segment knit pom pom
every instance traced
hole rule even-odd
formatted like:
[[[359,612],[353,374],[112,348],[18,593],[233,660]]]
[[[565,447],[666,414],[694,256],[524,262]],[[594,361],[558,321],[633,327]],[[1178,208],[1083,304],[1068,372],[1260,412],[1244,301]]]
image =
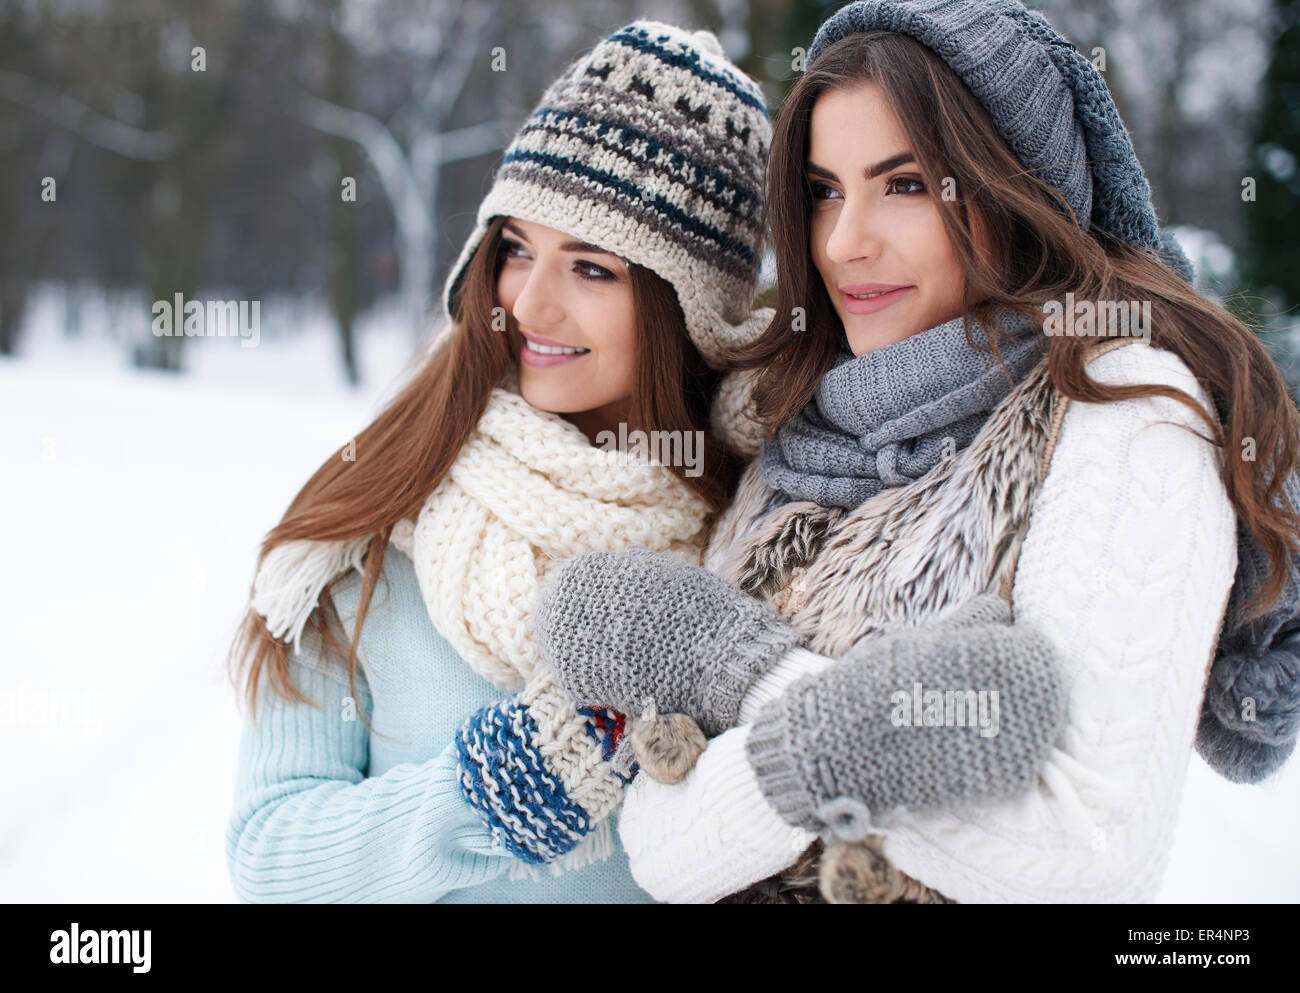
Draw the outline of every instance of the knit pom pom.
[[[873,904],[906,903],[947,904],[953,901],[898,870],[883,853],[883,837],[871,835],[861,841],[835,843],[826,848],[821,857],[819,887],[824,900],[833,904]]]
[[[902,882],[898,872],[876,847],[864,841],[851,843],[837,843],[828,847],[822,855],[820,870],[820,887],[824,898],[828,903],[855,904],[879,904],[896,902],[902,891]]]
[[[687,715],[678,713],[658,716],[652,703],[634,723],[630,738],[639,767],[659,783],[676,784],[686,777],[707,745],[707,740],[696,722]]]

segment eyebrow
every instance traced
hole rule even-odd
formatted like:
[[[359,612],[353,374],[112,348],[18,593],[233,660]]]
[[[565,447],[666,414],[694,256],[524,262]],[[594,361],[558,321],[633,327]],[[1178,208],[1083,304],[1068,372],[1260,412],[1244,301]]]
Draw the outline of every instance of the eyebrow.
[[[559,246],[561,251],[572,252],[592,253],[606,255],[616,259],[621,258],[611,252],[594,245],[581,241],[571,240]],[[530,240],[513,222],[506,222],[503,227],[526,242]]]
[[[885,172],[905,164],[916,162],[913,152],[903,151],[863,170],[864,177],[869,180]],[[837,176],[831,171],[808,160],[805,164],[805,169],[810,175],[833,180],[838,180]]]

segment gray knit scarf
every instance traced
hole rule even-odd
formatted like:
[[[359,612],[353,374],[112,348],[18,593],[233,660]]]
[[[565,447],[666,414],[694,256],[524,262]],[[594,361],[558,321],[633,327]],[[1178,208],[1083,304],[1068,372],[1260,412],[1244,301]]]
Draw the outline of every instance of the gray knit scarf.
[[[809,500],[825,507],[855,508],[884,489],[913,482],[971,443],[995,406],[1008,394],[1014,384],[988,349],[986,330],[970,318],[972,346],[965,333],[961,316],[933,328],[855,358],[843,339],[833,367],[824,375],[812,401],[763,446],[760,457],[764,480],[784,497],[781,501]],[[998,316],[1005,333],[998,339],[1000,353],[1015,382],[1045,353],[1042,329],[1012,309],[1003,309]]]

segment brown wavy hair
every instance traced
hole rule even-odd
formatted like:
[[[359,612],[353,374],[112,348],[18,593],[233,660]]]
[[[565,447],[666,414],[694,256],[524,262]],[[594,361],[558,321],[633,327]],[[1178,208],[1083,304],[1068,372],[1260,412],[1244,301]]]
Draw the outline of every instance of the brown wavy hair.
[[[343,574],[327,584],[305,626],[304,641],[316,640],[324,655],[346,666],[352,698],[357,701],[356,674],[361,631],[381,570],[394,523],[416,513],[450,468],[486,408],[492,390],[511,367],[517,368],[522,339],[516,330],[505,333],[492,329],[492,310],[499,305],[495,289],[503,260],[501,230],[508,217],[496,217],[467,268],[454,304],[451,327],[404,388],[356,438],[325,460],[294,498],[279,523],[262,539],[258,565],[275,546],[293,540],[342,541],[370,535],[353,638],[347,641],[330,590]],[[684,467],[669,467],[713,509],[709,523],[725,504],[739,476],[739,459],[709,431],[709,408],[722,374],[710,368],[687,337],[684,315],[672,286],[647,268],[628,263],[637,323],[637,369],[629,429],[704,431],[703,473],[687,476]],[[290,680],[291,645],[272,636],[263,617],[249,605],[236,633],[228,660],[233,683],[243,681],[245,698],[255,721],[259,682],[266,676],[274,692],[286,699],[312,703]]]
[[[986,110],[938,55],[910,37],[889,31],[855,33],[829,46],[792,88],[774,124],[765,200],[779,284],[773,322],[754,343],[730,355],[731,368],[758,369],[754,407],[770,436],[809,402],[822,375],[830,368],[843,330],[811,258],[809,237],[812,197],[805,170],[813,105],[825,91],[876,83],[911,140],[911,148],[929,190],[938,190],[944,177],[955,178],[957,197],[937,200],[945,228],[967,277],[962,316],[980,321],[999,363],[997,309],[1008,306],[1041,326],[1047,301],[1063,301],[1067,292],[1087,301],[1151,301],[1151,344],[1179,355],[1216,405],[1217,420],[1185,392],[1163,384],[1106,386],[1086,376],[1084,366],[1095,341],[1084,337],[1050,336],[1047,356],[1054,388],[1073,400],[1096,403],[1163,395],[1187,404],[1204,421],[1214,445],[1243,454],[1243,442],[1253,438],[1259,469],[1244,457],[1224,457],[1222,479],[1233,508],[1269,557],[1273,572],[1251,603],[1253,619],[1275,603],[1288,581],[1288,556],[1300,537],[1300,519],[1280,491],[1300,452],[1300,417],[1283,378],[1255,332],[1216,302],[1196,291],[1162,260],[1091,225],[1085,232],[1062,193],[1024,168],[997,132]],[[804,327],[796,328],[796,308],[804,308]]]

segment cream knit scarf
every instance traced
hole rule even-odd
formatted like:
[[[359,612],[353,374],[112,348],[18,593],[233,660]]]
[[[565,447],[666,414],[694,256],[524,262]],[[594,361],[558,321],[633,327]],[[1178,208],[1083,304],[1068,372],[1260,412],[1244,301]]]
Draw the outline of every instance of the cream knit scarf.
[[[511,373],[492,393],[486,410],[443,481],[431,492],[414,521],[407,519],[395,525],[390,542],[412,558],[431,621],[473,671],[505,692],[520,689],[541,662],[532,635],[532,613],[539,589],[562,561],[587,550],[618,551],[638,545],[675,554],[692,563],[700,561],[708,504],[668,469],[633,454],[593,446],[581,430],[558,415],[531,407],[517,392],[517,376]],[[299,541],[282,544],[266,556],[255,582],[252,607],[265,617],[271,634],[299,648],[302,631],[323,587],[340,572],[361,566],[369,536],[342,542]]]

